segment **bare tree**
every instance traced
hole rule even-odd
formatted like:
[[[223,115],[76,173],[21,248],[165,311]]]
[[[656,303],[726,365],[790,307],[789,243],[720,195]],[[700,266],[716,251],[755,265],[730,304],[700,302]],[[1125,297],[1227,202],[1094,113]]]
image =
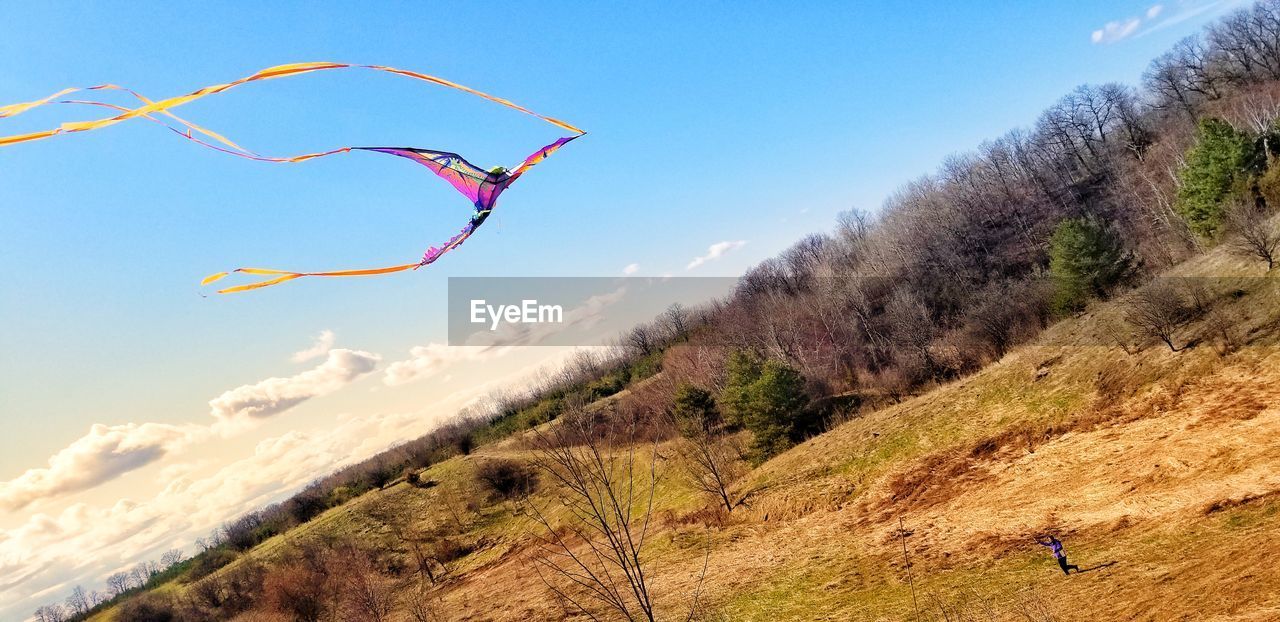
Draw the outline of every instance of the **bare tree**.
[[[1266,263],[1268,272],[1273,269],[1277,258],[1277,252],[1280,248],[1280,231],[1265,212],[1246,201],[1236,199],[1228,207],[1226,214],[1227,225],[1237,235],[1230,243],[1230,247],[1235,253],[1260,259]]]
[[[139,564],[132,569],[129,573],[130,583],[133,587],[141,588],[146,586],[149,578],[145,566]]]
[[[1010,291],[1007,286],[1002,288],[990,288],[979,293],[974,305],[968,310],[966,319],[972,330],[983,338],[992,351],[994,360],[999,360],[1005,355],[1015,338],[1015,333],[1019,327],[1017,322],[1019,310],[1015,301],[1009,295]]]
[[[579,349],[573,353],[564,369],[568,374],[571,382],[584,378],[593,378],[599,375],[607,362],[606,357],[590,349]]]
[[[345,553],[343,563],[347,607],[352,615],[351,619],[369,620],[371,622],[385,622],[389,620],[396,604],[396,592],[391,582],[378,571],[368,553],[351,546]]]
[[[219,527],[213,529],[207,536],[196,539],[195,543],[201,552],[206,552],[222,545],[225,540],[223,528]]]
[[[1232,83],[1241,84],[1280,79],[1280,5],[1272,0],[1264,0],[1233,12],[1209,29],[1208,38],[1209,44],[1217,54],[1216,62],[1219,70]]]
[[[677,449],[687,466],[692,482],[697,489],[717,499],[729,513],[744,500],[730,494],[729,489],[732,483],[743,474],[744,452],[733,437],[720,435],[721,421],[710,393],[700,388],[688,384],[677,387],[674,406],[668,412],[668,422],[683,438]]]
[[[850,265],[860,259],[864,251],[871,232],[871,218],[864,210],[854,208],[837,214],[837,237],[844,242],[848,255],[847,259]]]
[[[1174,353],[1186,347],[1177,347],[1174,341],[1175,333],[1190,320],[1190,310],[1183,297],[1175,288],[1165,282],[1157,282],[1144,287],[1130,295],[1125,302],[1124,316],[1126,321],[1147,335],[1163,341]]]
[[[439,580],[437,569],[447,572],[447,566],[432,555],[428,545],[431,537],[399,515],[400,506],[382,495],[378,500],[366,506],[369,516],[380,522],[390,530],[398,542],[407,543],[417,565],[417,569],[421,576],[433,585]]]
[[[672,341],[683,340],[687,341],[689,328],[688,313],[684,306],[678,302],[670,305],[661,315],[660,320],[667,334]]]
[[[1217,110],[1233,126],[1245,128],[1261,139],[1264,155],[1270,160],[1271,137],[1270,133],[1280,116],[1280,85],[1272,81],[1246,89],[1232,97],[1224,106]]]
[[[184,555],[180,549],[171,549],[162,554],[160,561],[161,567],[166,570],[180,563],[184,560]]]
[[[931,347],[938,332],[937,326],[931,317],[929,308],[918,296],[909,290],[901,289],[895,292],[885,307],[884,315],[886,321],[892,328],[892,341],[904,354],[915,359],[920,367],[914,373],[922,374],[924,379],[935,377],[941,369]]]
[[[121,595],[130,588],[130,579],[128,574],[124,572],[116,572],[106,578],[107,585],[111,592],[113,597]]]
[[[565,416],[547,431],[536,431],[534,464],[559,486],[558,502],[565,514],[563,522],[553,519],[554,515],[530,503],[528,512],[541,527],[539,538],[541,554],[535,558],[535,568],[544,584],[567,606],[596,621],[611,613],[628,621],[655,619],[654,602],[644,552],[648,538],[656,478],[656,451],[649,449],[647,466],[638,442],[636,424],[606,417],[603,430],[596,427],[590,414],[579,409]]]
[[[445,619],[438,597],[434,597],[432,593],[426,590],[420,589],[411,592],[407,597],[406,610],[413,622],[438,622]]]
[[[67,617],[65,609],[61,604],[54,603],[38,607],[34,613],[36,622],[64,622]]]
[[[646,356],[652,353],[656,345],[656,337],[651,327],[641,324],[639,324],[629,331],[625,338],[626,344],[642,355]]]
[[[1177,108],[1194,118],[1198,106],[1204,101],[1220,99],[1222,79],[1213,71],[1210,50],[1195,37],[1188,37],[1175,44],[1174,48],[1152,62],[1143,79],[1144,85],[1153,96],[1157,107],[1166,109]]]
[[[88,612],[90,607],[88,596],[83,587],[78,585],[73,588],[72,592],[65,600],[66,607],[72,615],[82,615]]]

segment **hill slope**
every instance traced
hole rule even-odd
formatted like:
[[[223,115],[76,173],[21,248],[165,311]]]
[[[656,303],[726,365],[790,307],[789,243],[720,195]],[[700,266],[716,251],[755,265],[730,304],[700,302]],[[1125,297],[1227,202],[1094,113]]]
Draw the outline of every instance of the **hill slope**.
[[[1198,323],[1181,331],[1195,346],[1175,354],[1158,342],[1109,345],[1122,313],[1120,302],[1100,303],[978,373],[887,408],[859,416],[761,465],[735,484],[749,502],[726,518],[710,510],[713,501],[690,488],[668,445],[657,446],[656,532],[646,550],[660,615],[683,618],[696,594],[705,617],[738,620],[888,620],[921,619],[1185,619],[1264,620],[1280,618],[1280,571],[1269,550],[1280,534],[1280,351],[1273,347],[1280,324],[1280,291],[1256,269],[1216,251],[1181,266],[1173,276],[1226,275],[1211,282],[1217,308],[1233,317],[1234,339],[1245,346],[1229,353]],[[555,619],[566,613],[533,571],[537,526],[521,504],[509,501],[478,503],[474,471],[483,461],[529,456],[518,438],[434,465],[420,475],[426,485],[399,483],[359,498],[256,548],[221,573],[252,560],[273,563],[300,543],[348,538],[410,559],[412,534],[446,534],[461,550],[431,594],[446,620]],[[1083,574],[1064,577],[1032,536],[1049,530],[1058,533]],[[548,508],[556,488],[545,483],[529,502]],[[253,614],[251,619],[277,619],[272,613]]]

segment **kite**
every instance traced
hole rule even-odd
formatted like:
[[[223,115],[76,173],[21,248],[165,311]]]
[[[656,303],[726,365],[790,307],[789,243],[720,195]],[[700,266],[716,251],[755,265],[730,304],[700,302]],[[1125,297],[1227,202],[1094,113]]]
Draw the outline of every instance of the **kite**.
[[[582,130],[562,121],[539,114],[512,102],[435,76],[385,66],[316,62],[290,64],[271,67],[235,81],[209,86],[185,95],[154,101],[133,90],[112,84],[64,89],[40,100],[0,106],[0,119],[13,117],[37,107],[52,104],[91,105],[113,109],[119,114],[98,120],[65,123],[46,131],[0,137],[0,147],[50,138],[59,135],[100,129],[131,119],[140,118],[158,123],[187,139],[220,152],[252,160],[277,163],[295,163],[353,151],[377,152],[405,158],[421,164],[446,181],[472,202],[474,212],[462,230],[440,246],[430,246],[419,261],[389,267],[319,272],[305,272],[245,267],[210,275],[201,282],[202,287],[236,273],[265,277],[261,281],[217,290],[221,294],[240,292],[267,287],[304,277],[346,277],[379,275],[417,269],[433,263],[446,253],[458,247],[482,225],[495,208],[497,199],[513,182],[564,145],[586,133]],[[510,171],[502,167],[485,170],[472,164],[456,153],[408,147],[345,147],[285,157],[268,157],[248,150],[217,133],[178,117],[172,109],[204,97],[220,93],[242,84],[320,71],[354,68],[385,72],[435,84],[473,95],[535,117],[573,133],[539,149]],[[70,94],[90,91],[123,91],[135,97],[142,104],[135,109],[94,100],[63,99]]]

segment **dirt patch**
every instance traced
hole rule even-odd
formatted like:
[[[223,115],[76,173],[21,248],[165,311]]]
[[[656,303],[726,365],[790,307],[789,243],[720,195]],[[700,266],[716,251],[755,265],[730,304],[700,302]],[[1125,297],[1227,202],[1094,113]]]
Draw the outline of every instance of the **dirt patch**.
[[[1280,490],[1274,490],[1258,494],[1248,494],[1235,498],[1228,498],[1215,501],[1205,506],[1203,514],[1207,516],[1226,510],[1252,505],[1257,505],[1273,499],[1280,498]]]

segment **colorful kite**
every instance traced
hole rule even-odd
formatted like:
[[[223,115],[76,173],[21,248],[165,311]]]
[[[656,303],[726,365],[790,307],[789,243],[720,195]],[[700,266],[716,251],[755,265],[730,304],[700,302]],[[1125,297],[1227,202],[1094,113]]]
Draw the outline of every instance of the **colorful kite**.
[[[373,151],[403,157],[424,165],[472,201],[474,211],[469,221],[458,234],[439,247],[431,246],[419,262],[381,268],[317,272],[302,272],[257,268],[241,268],[208,276],[200,284],[207,285],[234,273],[268,277],[258,282],[222,289],[216,293],[231,293],[261,288],[308,276],[340,277],[378,275],[416,269],[434,262],[444,254],[458,247],[479,228],[492,212],[500,194],[528,170],[565,144],[586,133],[562,121],[541,115],[514,103],[441,78],[384,66],[329,63],[298,63],[268,68],[236,81],[206,87],[186,95],[154,101],[134,91],[112,84],[65,89],[43,99],[30,102],[0,106],[0,119],[16,116],[37,107],[49,104],[78,104],[111,108],[120,114],[100,120],[66,123],[47,131],[0,137],[0,146],[40,140],[58,135],[100,129],[136,117],[160,123],[176,133],[203,146],[238,157],[267,162],[294,163],[351,151]],[[432,83],[465,92],[536,117],[573,133],[538,150],[513,169],[496,168],[486,171],[470,163],[456,153],[413,148],[374,147],[346,147],[288,157],[268,157],[247,150],[219,134],[175,116],[171,109],[209,95],[217,94],[242,84],[319,71],[358,68],[386,72]],[[136,109],[98,101],[61,99],[72,92],[114,90],[127,92],[143,103]],[[180,126],[175,128],[159,116]]]

